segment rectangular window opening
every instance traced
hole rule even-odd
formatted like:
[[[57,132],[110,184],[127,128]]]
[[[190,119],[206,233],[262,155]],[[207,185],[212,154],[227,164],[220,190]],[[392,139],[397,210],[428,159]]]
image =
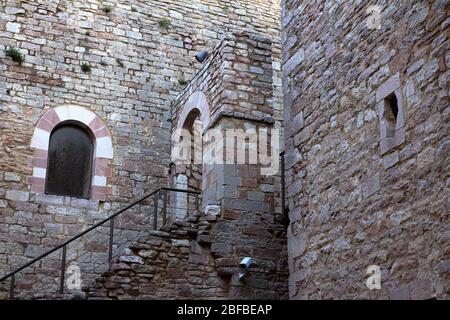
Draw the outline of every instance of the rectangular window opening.
[[[384,113],[385,111],[384,117],[387,122],[388,128],[388,136],[389,138],[393,138],[395,134],[396,125],[398,116],[398,112],[399,112],[397,99],[396,95],[393,93],[391,94],[385,98],[385,108]]]

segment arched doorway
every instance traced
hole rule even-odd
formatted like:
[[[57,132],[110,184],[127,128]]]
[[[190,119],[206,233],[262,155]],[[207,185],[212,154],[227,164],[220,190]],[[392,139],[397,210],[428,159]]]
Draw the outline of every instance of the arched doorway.
[[[173,187],[181,189],[187,189],[204,191],[203,170],[203,134],[209,123],[209,108],[205,94],[202,92],[198,91],[193,93],[187,101],[182,107],[179,114],[174,136],[175,143],[181,143],[183,146],[184,153],[180,159],[177,155],[171,159],[177,159],[181,161],[175,161],[171,169]],[[183,218],[188,211],[192,212],[190,207],[195,205],[185,195],[177,195],[176,199],[173,199],[173,204],[177,207],[176,214],[177,218]]]
[[[189,189],[200,190],[202,189],[202,161],[203,157],[202,155],[203,151],[202,144],[203,124],[200,118],[200,111],[197,109],[193,109],[188,116],[182,128],[189,132],[190,138],[189,163],[186,164],[186,170],[187,186]]]

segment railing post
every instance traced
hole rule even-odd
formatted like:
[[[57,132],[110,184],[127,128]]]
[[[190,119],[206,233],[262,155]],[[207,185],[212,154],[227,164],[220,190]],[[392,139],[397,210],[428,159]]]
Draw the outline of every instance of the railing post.
[[[164,189],[163,198],[163,225],[167,224],[166,223],[167,217],[167,192],[169,191],[165,190]]]
[[[63,246],[62,251],[61,271],[60,282],[60,294],[63,294],[64,292],[65,271],[66,259],[66,246]]]
[[[156,192],[154,196],[154,214],[153,229],[156,230],[157,230],[157,218],[158,208],[158,204],[159,192]]]
[[[15,282],[15,277],[14,273],[11,277],[10,287],[9,298],[11,300],[15,299],[14,298],[14,294]]]
[[[109,263],[112,259],[113,250],[113,246],[114,228],[114,219],[113,217],[110,221],[110,226],[109,243],[109,248],[108,261]]]
[[[282,212],[284,218],[286,214],[285,206],[285,161],[284,152],[280,154],[281,160],[281,194],[282,208]]]
[[[195,209],[198,213],[199,207],[199,195],[197,194],[195,194]]]

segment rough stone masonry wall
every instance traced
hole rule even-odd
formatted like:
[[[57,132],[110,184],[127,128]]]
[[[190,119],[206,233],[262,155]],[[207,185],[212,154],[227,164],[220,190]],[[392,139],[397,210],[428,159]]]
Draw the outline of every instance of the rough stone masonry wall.
[[[203,205],[207,214],[217,215],[217,221],[211,224],[209,234],[198,235],[198,241],[207,244],[214,261],[218,275],[228,284],[227,298],[248,298],[283,299],[287,298],[287,274],[286,228],[278,218],[281,211],[279,202],[280,178],[278,174],[266,175],[261,173],[262,163],[209,163],[205,161],[203,165]],[[174,128],[182,126],[183,114],[193,106],[199,108],[203,113],[201,117],[205,129],[213,128],[224,134],[226,130],[232,129],[241,131],[263,127],[270,131],[276,123],[272,106],[273,99],[272,45],[271,39],[265,36],[241,32],[227,35],[188,87],[174,102]],[[243,257],[251,257],[254,261],[248,281],[239,281],[237,267]],[[216,154],[224,154],[217,141],[208,141],[206,130],[204,145],[204,160],[208,157],[210,145],[216,145]],[[191,97],[197,96],[199,91],[205,94],[204,100],[199,99],[198,105],[192,104]],[[227,145],[225,150],[241,153],[246,151],[234,145]],[[261,149],[261,141],[251,146],[251,150]]]
[[[181,115],[192,106],[201,109],[203,126],[206,133],[208,129],[215,128],[221,130],[227,127],[217,124],[225,118],[235,123],[237,128],[241,127],[243,131],[261,126],[271,129],[274,124],[281,126],[273,100],[276,93],[272,85],[275,74],[271,65],[272,57],[272,40],[266,36],[253,34],[245,32],[224,35],[224,40],[219,44],[206,62],[203,68],[195,77],[186,89],[173,101],[173,131],[183,126],[183,119]],[[215,166],[204,165],[203,188],[203,205],[212,204],[218,204],[220,198],[215,198],[217,191],[221,184],[217,177],[210,174],[210,169]],[[202,108],[189,100],[199,92],[203,93],[205,102],[201,102]],[[274,175],[274,184],[278,187],[265,190],[271,195],[279,189],[280,181],[279,175]],[[206,149],[208,137],[205,133],[203,149]],[[277,212],[281,212],[281,208],[277,207]]]
[[[112,264],[110,270],[100,276],[92,287],[87,288],[87,299],[209,299],[226,298],[228,294],[229,284],[219,276],[216,269],[215,260],[206,244],[202,242],[197,241],[198,235],[208,234],[211,225],[216,219],[214,215],[206,216],[193,214],[183,220],[179,220],[165,227],[163,231],[151,232],[132,244],[122,252]]]
[[[214,125],[221,116],[233,116],[251,121],[274,123],[273,116],[277,113],[277,109],[273,102],[273,81],[274,73],[272,64],[273,56],[273,40],[266,35],[247,32],[226,33],[221,43],[217,45],[210,58],[206,61],[204,66],[185,90],[173,102],[173,128],[175,128],[186,103],[194,92],[201,91],[206,95],[209,109],[209,122],[204,125],[205,129]]]
[[[28,1],[3,0],[0,5],[0,195],[0,273],[10,270],[47,250],[118,208],[143,193],[168,184],[168,167],[170,160],[170,103],[200,66],[193,58],[197,51],[214,47],[223,32],[243,29],[264,31],[277,40],[279,31],[277,1],[122,1],[106,1],[86,0],[80,1],[48,0]],[[27,177],[32,174],[30,141],[35,125],[42,114],[48,109],[65,104],[81,105],[94,112],[104,120],[112,134],[114,157],[111,162],[112,176],[107,180],[112,194],[103,202],[30,193]],[[20,65],[4,55],[7,47],[18,48],[26,60]],[[274,51],[274,68],[280,70],[280,45]],[[91,73],[83,73],[80,66],[84,61],[92,66]],[[277,90],[277,109],[281,110],[281,90]],[[131,224],[124,227],[125,231],[141,228]],[[280,89],[280,80],[274,80],[274,87]],[[108,6],[112,9],[109,13],[104,9]]]
[[[239,213],[225,210],[222,216],[215,214],[192,213],[182,220],[173,221],[158,231],[151,231],[122,250],[112,264],[109,270],[96,279],[95,283],[84,289],[89,299],[287,299],[287,280],[285,241],[282,241],[283,248],[279,247],[272,249],[277,243],[267,243],[265,248],[254,245],[262,240],[266,233],[273,231],[273,227],[264,226],[253,218],[257,227],[252,228],[243,223],[243,218],[252,219],[252,212],[243,212],[239,218]],[[256,256],[258,264],[249,268],[250,274],[246,280],[238,282],[237,277],[240,271],[238,266],[239,260],[229,255],[228,248],[236,250],[241,254]],[[237,243],[238,239],[232,239],[238,228],[246,228],[251,239]],[[285,257],[277,263],[272,260],[280,254]],[[217,242],[220,238],[229,237],[226,244]],[[241,238],[245,239],[245,231]]]
[[[350,299],[357,298],[410,299],[448,298],[450,265],[449,192],[449,72],[450,60],[449,23],[449,4],[448,0],[403,1],[317,1],[284,0],[282,6],[282,29],[284,86],[286,109],[286,158],[290,221],[289,231],[290,297],[294,299]],[[403,101],[405,139],[387,153],[381,152],[377,90],[395,90],[395,81],[385,82],[398,73],[400,81],[400,97]],[[366,285],[366,270],[371,264],[381,267],[381,290],[369,290]],[[377,3],[381,9],[380,29],[369,29],[368,20],[373,18],[369,6]]]

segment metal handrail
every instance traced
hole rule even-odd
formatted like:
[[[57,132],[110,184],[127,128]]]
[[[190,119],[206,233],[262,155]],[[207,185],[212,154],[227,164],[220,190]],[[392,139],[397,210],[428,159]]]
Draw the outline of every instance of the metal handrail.
[[[182,189],[171,188],[161,187],[135,201],[107,218],[97,223],[75,236],[67,240],[58,246],[44,253],[36,258],[13,271],[0,278],[0,283],[7,279],[11,277],[11,282],[10,295],[11,299],[13,295],[15,275],[19,272],[39,261],[56,251],[63,248],[64,252],[67,245],[76,240],[95,229],[103,225],[109,221],[114,221],[113,219],[124,212],[130,209],[141,202],[154,195],[156,195],[161,191],[171,191],[192,194],[196,194],[196,208],[198,211],[198,196],[200,193],[199,191]],[[110,241],[109,256],[110,260],[112,255],[112,246]],[[65,254],[63,253],[62,265],[65,265]],[[64,276],[62,271],[61,283],[63,282]],[[61,284],[61,293],[63,290],[63,285]],[[155,220],[156,218],[157,210],[155,212]],[[111,229],[113,229],[113,224],[111,224]],[[154,206],[157,208],[157,205]]]
[[[286,216],[286,196],[285,191],[286,193],[285,187],[286,189],[285,178],[285,151],[283,151],[280,153],[281,163],[281,196],[282,208],[282,212],[283,216]]]

